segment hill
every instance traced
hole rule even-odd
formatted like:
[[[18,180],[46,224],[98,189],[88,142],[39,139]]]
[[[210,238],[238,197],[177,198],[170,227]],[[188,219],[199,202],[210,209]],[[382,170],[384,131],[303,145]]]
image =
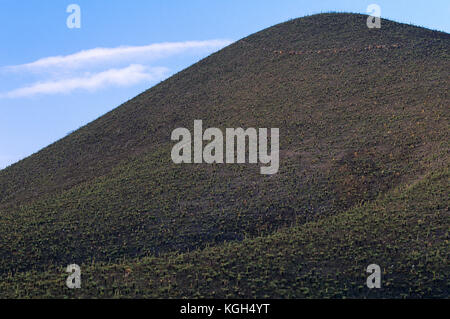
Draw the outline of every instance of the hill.
[[[365,267],[377,261],[392,279],[382,292],[370,292],[375,296],[448,296],[448,176],[449,34],[384,20],[381,29],[367,29],[366,16],[353,14],[321,14],[288,21],[242,39],[175,75],[48,147],[0,172],[0,260],[1,296],[54,296],[70,294],[63,289],[66,265],[77,262],[88,273],[87,289],[72,295],[194,296],[300,297],[307,296],[370,296],[369,291],[357,287],[364,285]],[[280,128],[280,169],[276,175],[261,175],[254,164],[174,164],[171,159],[171,132],[178,127],[192,128],[195,119],[202,119],[205,127],[270,127]],[[123,266],[130,267],[133,276],[122,277]],[[414,286],[406,284],[414,277]]]

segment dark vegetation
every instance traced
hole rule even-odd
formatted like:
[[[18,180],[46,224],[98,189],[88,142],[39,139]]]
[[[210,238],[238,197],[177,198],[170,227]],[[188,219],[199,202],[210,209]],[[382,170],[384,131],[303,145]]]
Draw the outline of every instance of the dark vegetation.
[[[39,152],[0,172],[0,297],[111,297],[115,296],[190,297],[449,297],[448,241],[449,237],[448,187],[449,59],[449,34],[383,20],[381,29],[367,29],[366,16],[351,14],[322,14],[289,21],[259,32],[237,42],[177,74]],[[172,130],[178,127],[192,128],[194,119],[202,119],[205,127],[280,127],[280,171],[274,176],[261,175],[255,165],[173,164],[170,157]],[[383,268],[383,289],[369,291],[365,285],[365,266],[376,262]],[[65,265],[76,263],[82,267],[83,289],[74,291],[65,288]]]

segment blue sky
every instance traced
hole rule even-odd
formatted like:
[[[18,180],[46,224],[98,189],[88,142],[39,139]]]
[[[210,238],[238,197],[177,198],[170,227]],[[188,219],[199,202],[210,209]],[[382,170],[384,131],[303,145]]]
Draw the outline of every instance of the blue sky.
[[[290,19],[316,13],[331,11],[340,11],[366,13],[367,5],[374,3],[381,6],[381,17],[450,32],[450,0],[413,1],[391,0],[352,1],[252,0],[129,0],[125,1],[113,0],[0,0],[0,169],[35,152],[112,109],[143,91],[231,42],[270,26]],[[78,4],[81,9],[81,28],[69,29],[65,23],[69,15],[65,10],[69,4]]]

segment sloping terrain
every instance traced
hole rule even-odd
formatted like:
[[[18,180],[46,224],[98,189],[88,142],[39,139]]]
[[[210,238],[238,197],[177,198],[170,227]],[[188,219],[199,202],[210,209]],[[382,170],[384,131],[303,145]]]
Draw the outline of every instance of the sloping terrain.
[[[64,266],[75,262],[88,271],[86,289],[73,296],[117,295],[158,296],[244,296],[270,297],[337,296],[370,296],[369,292],[357,287],[364,285],[365,267],[379,257],[379,263],[392,276],[390,296],[448,296],[448,180],[449,66],[450,38],[449,34],[383,20],[382,29],[367,29],[366,16],[351,14],[322,14],[294,20],[269,28],[236,42],[161,83],[41,151],[0,172],[0,296],[25,296],[64,295]],[[175,142],[170,141],[171,132],[178,127],[192,128],[194,119],[202,119],[204,127],[280,128],[280,171],[274,175],[261,175],[256,164],[173,164],[169,153]],[[122,278],[122,266],[131,267],[131,275]],[[414,285],[404,284],[415,275]],[[95,277],[98,268],[106,277]],[[385,290],[371,293],[383,297]]]
[[[0,285],[0,290],[5,296],[28,297],[101,297],[194,298],[198,297],[237,298],[311,298],[374,297],[389,298],[424,297],[447,298],[450,289],[449,238],[448,187],[449,169],[439,173],[430,174],[419,181],[394,189],[381,198],[343,213],[299,226],[284,229],[271,235],[223,244],[187,253],[169,253],[159,257],[149,257],[112,264],[94,263],[83,266],[82,290],[68,290],[65,284],[66,276],[62,267],[42,272],[28,272],[6,278]],[[368,289],[365,284],[368,274],[364,271],[370,263],[377,263],[383,268],[381,289]]]

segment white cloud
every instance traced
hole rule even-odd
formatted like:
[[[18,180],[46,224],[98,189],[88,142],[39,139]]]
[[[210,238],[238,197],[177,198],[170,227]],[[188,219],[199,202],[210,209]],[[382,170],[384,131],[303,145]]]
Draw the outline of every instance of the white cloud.
[[[137,64],[133,64],[127,67],[119,69],[109,69],[105,71],[93,74],[88,73],[80,77],[73,77],[43,82],[38,82],[28,86],[20,88],[4,93],[0,93],[0,98],[14,98],[27,97],[42,94],[50,94],[69,93],[77,89],[90,90],[90,91],[108,86],[130,86],[145,81],[155,81],[162,80],[169,70],[163,67],[148,67]]]
[[[99,63],[109,63],[121,61],[126,61],[140,59],[151,60],[166,57],[170,55],[178,54],[187,50],[194,49],[204,49],[208,50],[215,49],[219,49],[231,43],[231,40],[219,40],[214,40],[177,42],[171,42],[159,43],[142,46],[124,46],[113,48],[97,48],[80,51],[76,53],[64,56],[53,56],[40,59],[30,63],[5,67],[6,70],[17,71],[27,70],[32,71],[49,69],[68,69],[81,68],[87,66],[96,65]]]
[[[169,69],[165,67],[152,67],[146,66],[147,62],[168,57],[177,54],[200,53],[204,54],[222,48],[232,42],[228,40],[219,40],[214,40],[157,43],[143,46],[124,46],[113,48],[96,48],[77,52],[73,54],[62,56],[52,56],[39,59],[33,62],[19,65],[6,66],[0,69],[4,71],[11,71],[28,74],[34,79],[39,79],[39,81],[6,92],[0,93],[0,98],[19,98],[47,94],[54,94],[69,93],[77,89],[93,91],[108,86],[131,86],[145,81],[152,82],[163,80],[169,73]]]

